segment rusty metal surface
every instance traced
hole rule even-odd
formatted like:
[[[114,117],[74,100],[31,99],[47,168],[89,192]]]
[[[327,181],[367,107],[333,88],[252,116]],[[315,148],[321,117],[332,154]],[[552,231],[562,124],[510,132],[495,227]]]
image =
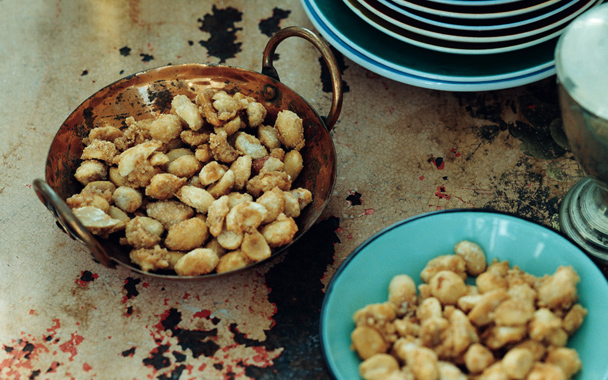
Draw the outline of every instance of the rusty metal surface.
[[[117,87],[140,78],[123,79],[126,75],[165,66],[163,77],[186,73],[200,85],[218,76],[201,74],[198,62],[222,73],[221,64],[246,70],[225,79],[243,85],[262,67],[261,54],[272,33],[291,24],[312,28],[298,0],[165,1],[153,0],[97,1],[32,1],[2,0],[0,4],[0,72],[2,80],[0,159],[0,251],[0,379],[224,379],[327,378],[318,340],[318,319],[325,288],[338,267],[352,251],[373,234],[405,218],[438,209],[481,208],[506,211],[558,229],[558,207],[565,193],[584,175],[567,148],[561,127],[555,78],[507,90],[472,93],[439,92],[397,83],[372,73],[334,51],[343,80],[344,100],[341,115],[327,138],[309,131],[309,138],[334,142],[336,179],[326,207],[317,223],[283,256],[242,273],[198,283],[182,283],[137,275],[126,268],[108,269],[92,260],[86,248],[60,230],[31,187],[35,178],[46,178],[51,183],[68,183],[74,158],[82,148],[79,138],[98,121],[114,122],[120,107],[146,114],[167,106],[162,95],[167,86],[183,92],[191,91],[178,77],[154,85],[155,70],[141,80],[147,91],[133,89],[128,101],[103,104],[103,112],[94,111],[101,101],[90,97],[113,82]],[[305,41],[288,39],[277,48],[273,63],[284,85],[304,98],[317,113],[309,117],[328,114],[332,106],[332,80],[317,49]],[[332,159],[327,145],[310,154],[309,164],[321,168]],[[281,105],[309,108],[286,94],[285,88],[271,81],[279,89]],[[45,177],[46,159],[54,140],[57,160],[49,163],[52,175]],[[72,190],[71,184],[56,187],[64,196]]]

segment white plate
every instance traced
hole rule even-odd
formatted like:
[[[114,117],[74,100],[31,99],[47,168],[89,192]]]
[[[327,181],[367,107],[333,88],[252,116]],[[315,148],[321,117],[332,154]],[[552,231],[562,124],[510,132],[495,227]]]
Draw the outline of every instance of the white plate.
[[[492,55],[466,56],[442,53],[421,48],[392,38],[370,26],[350,11],[343,2],[331,0],[300,0],[311,21],[320,34],[339,51],[354,62],[380,75],[396,81],[420,87],[448,91],[480,91],[495,90],[520,86],[546,78],[554,74],[553,55],[556,39],[545,42],[533,48],[515,52]]]
[[[449,17],[471,19],[501,18],[514,16],[541,9],[562,0],[531,0],[518,3],[514,2],[497,4],[492,4],[474,8],[469,6],[464,6],[443,3],[431,2],[427,0],[391,0],[396,4],[407,8],[431,14]]]
[[[571,0],[555,3],[536,11],[514,16],[496,19],[466,19],[441,16],[420,12],[403,7],[397,5],[390,0],[377,0],[384,6],[407,17],[422,23],[443,28],[454,29],[462,31],[489,31],[514,28],[522,27],[531,23],[537,23],[549,18],[555,19],[561,13],[576,4],[579,0]]]
[[[488,54],[512,51],[530,47],[559,36],[572,19],[595,4],[597,0],[573,1],[574,6],[565,10],[555,17],[545,19],[539,22],[511,29],[478,31],[472,30],[459,30],[439,27],[421,22],[403,15],[390,9],[376,0],[343,0],[352,11],[371,26],[399,40],[429,49],[443,52],[459,54]]]

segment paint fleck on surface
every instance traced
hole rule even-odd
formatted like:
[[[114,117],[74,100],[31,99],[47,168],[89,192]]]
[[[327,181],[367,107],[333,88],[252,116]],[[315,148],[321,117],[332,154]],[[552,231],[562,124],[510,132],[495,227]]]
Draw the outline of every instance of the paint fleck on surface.
[[[142,53],[141,52],[140,57],[142,57],[142,62],[149,62],[153,60],[154,58],[155,57],[149,54]]]
[[[124,284],[123,289],[124,289],[126,293],[123,298],[123,303],[130,299],[135,297],[139,295],[139,291],[138,291],[136,286],[140,283],[141,283],[141,279],[137,278],[137,279],[129,277],[127,277]]]
[[[444,157],[430,157],[428,161],[432,163],[438,170],[443,170],[445,167],[445,162],[443,158]]]
[[[4,351],[3,358],[0,362],[0,379],[35,379],[43,373],[57,373],[62,363],[72,362],[78,354],[78,347],[85,339],[77,332],[72,332],[69,339],[65,339],[61,334],[62,327],[60,319],[54,319],[51,327],[46,329],[47,334],[40,337],[36,337],[24,332],[20,332],[20,338],[14,340],[10,343],[1,344],[0,349]],[[66,378],[70,378],[66,372]]]
[[[322,88],[323,92],[329,93],[333,92],[330,71],[323,58],[319,58],[319,62],[321,66],[321,74]],[[343,78],[345,70],[349,67],[345,63],[344,56],[337,50],[330,46],[330,48],[336,60],[341,77]],[[350,89],[346,81],[342,79],[342,92],[346,93],[350,91]]]
[[[361,194],[355,191],[351,191],[349,195],[346,199],[352,206],[359,205],[361,205]]]
[[[199,44],[207,49],[207,55],[219,58],[220,63],[225,63],[227,59],[235,57],[237,53],[241,51],[242,42],[237,42],[236,32],[243,29],[235,26],[235,23],[242,21],[242,12],[236,9],[231,7],[219,9],[214,5],[212,9],[212,14],[205,15],[202,19],[197,19],[200,25],[199,29],[212,35],[206,40],[200,40]]]
[[[88,75],[88,70],[83,70],[81,74],[81,76],[85,76]]]
[[[126,56],[125,57],[130,55],[131,50],[132,49],[127,46],[125,46],[121,48],[120,47],[119,51],[122,56]]]
[[[95,273],[93,273],[87,270],[81,272],[81,276],[74,282],[77,284],[81,286],[85,286],[89,283],[94,281],[95,280],[99,277],[99,275]]]
[[[259,28],[262,33],[270,37],[274,34],[280,30],[280,24],[281,20],[286,19],[292,11],[282,9],[275,7],[273,10],[272,16],[269,18],[261,20],[259,24]]]

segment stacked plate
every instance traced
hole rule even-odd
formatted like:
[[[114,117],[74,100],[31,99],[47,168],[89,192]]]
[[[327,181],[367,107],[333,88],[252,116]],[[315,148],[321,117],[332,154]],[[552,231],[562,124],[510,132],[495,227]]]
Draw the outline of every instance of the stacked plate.
[[[554,75],[553,54],[558,37],[566,26],[576,17],[604,0],[301,0],[307,15],[318,30],[334,47],[355,62],[378,74],[404,83],[427,88],[452,91],[474,91],[503,89],[533,82]]]

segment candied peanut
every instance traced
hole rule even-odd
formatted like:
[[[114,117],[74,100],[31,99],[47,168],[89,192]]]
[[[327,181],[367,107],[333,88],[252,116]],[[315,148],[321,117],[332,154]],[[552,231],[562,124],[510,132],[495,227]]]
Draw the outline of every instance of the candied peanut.
[[[130,258],[132,262],[139,266],[143,272],[147,272],[151,270],[163,269],[167,269],[171,263],[169,263],[170,257],[169,252],[165,248],[161,248],[158,244],[152,248],[143,248],[135,249],[130,252]]]
[[[129,221],[126,225],[125,234],[126,243],[135,248],[150,248],[160,243],[162,233],[164,232],[164,228],[161,223],[151,218],[138,216]]]
[[[216,273],[223,273],[236,270],[244,267],[250,264],[249,260],[240,250],[236,250],[227,253],[221,257],[218,264],[216,268]]]
[[[214,159],[213,153],[209,145],[210,144],[203,144],[198,146],[195,152],[195,156],[201,163],[205,163],[209,162]]]
[[[221,126],[215,126],[214,129],[215,133],[218,133],[220,131],[224,131],[228,137],[234,134],[241,129],[245,128],[246,126],[245,122],[241,119],[239,115],[236,115],[233,119],[227,122]]]
[[[211,249],[212,250],[216,253],[218,257],[221,257],[227,253],[227,250],[221,246],[217,240],[217,238],[213,238],[209,240],[205,246],[205,248]]]
[[[84,185],[88,184],[90,182],[104,180],[107,178],[108,172],[106,165],[96,160],[84,160],[76,170],[74,175],[77,180]]]
[[[188,129],[184,130],[180,133],[180,139],[187,144],[194,147],[197,147],[204,144],[208,142],[210,133],[208,132],[196,131]]]
[[[274,248],[283,246],[292,242],[294,237],[298,230],[297,225],[293,219],[287,217],[283,214],[280,214],[276,220],[262,227],[261,232],[267,241],[270,247]]]
[[[225,131],[217,131],[217,133],[211,133],[209,141],[209,146],[212,152],[215,159],[221,162],[226,163],[231,163],[235,161],[238,157],[240,155],[239,151],[234,148],[228,143],[227,139],[227,135]]]
[[[246,186],[247,192],[257,198],[265,192],[271,190],[275,187],[279,187],[281,190],[288,191],[291,186],[291,181],[288,174],[284,172],[275,172],[277,171],[267,172],[263,172],[253,177],[248,181]]]
[[[212,161],[203,166],[199,174],[199,178],[201,183],[205,186],[207,186],[219,180],[225,174],[227,170],[224,165],[222,165],[216,161]]]
[[[450,271],[455,273],[464,280],[467,277],[466,272],[466,263],[462,257],[454,255],[441,255],[430,260],[422,271],[420,275],[423,282],[428,283],[430,282],[431,278],[441,271]]]
[[[218,119],[223,121],[227,120],[232,119],[241,108],[242,106],[240,102],[236,99],[235,99],[224,91],[217,91],[212,97],[213,103],[212,101],[213,107],[218,111]]]
[[[292,194],[297,198],[299,209],[302,210],[308,205],[312,202],[312,194],[308,189],[302,188],[296,188],[298,189],[291,190],[290,193]]]
[[[116,190],[116,186],[110,181],[95,181],[87,183],[81,192],[83,194],[95,194],[103,197],[106,201],[111,202],[112,200],[112,193]]]
[[[547,278],[538,289],[538,304],[541,306],[545,306],[551,309],[568,309],[578,300],[576,286],[580,279],[580,278],[571,266],[560,266],[555,272],[555,273]]]
[[[389,284],[388,291],[388,301],[394,304],[401,313],[403,314],[409,309],[415,306],[417,295],[416,285],[412,278],[404,274],[397,275],[392,278]]]
[[[193,176],[201,170],[202,164],[194,155],[183,155],[173,160],[167,164],[167,172],[175,175],[179,177],[184,177],[188,178]]]
[[[158,149],[162,146],[162,142],[157,140],[150,140],[134,146],[126,150],[114,158],[113,163],[117,163],[120,176],[126,177],[135,170],[140,170],[138,167],[144,164],[145,161]]]
[[[187,181],[185,178],[181,178],[169,173],[159,173],[152,178],[149,185],[145,189],[145,195],[160,200],[164,200],[172,198],[175,194]]]
[[[587,310],[579,304],[575,304],[568,312],[563,319],[562,328],[571,336],[582,324],[587,314]]]
[[[166,154],[166,155],[169,160],[169,162],[171,162],[178,158],[182,156],[190,155],[194,155],[194,153],[188,148],[173,148],[175,149],[170,149]]]
[[[482,332],[482,338],[488,348],[495,350],[501,348],[510,343],[518,342],[526,336],[527,330],[525,326],[491,326]]]
[[[270,150],[281,147],[281,143],[278,136],[278,131],[272,126],[260,125],[258,128],[258,134],[257,136],[260,142]]]
[[[166,200],[162,201],[152,202],[146,205],[146,212],[148,216],[161,222],[166,229],[168,229],[175,224],[190,218],[194,215],[193,209],[181,202],[172,200]]]
[[[399,364],[395,358],[389,354],[379,353],[363,361],[359,366],[359,373],[364,380],[380,380],[387,379],[390,374],[399,370]]]
[[[226,229],[238,233],[248,232],[250,233],[257,229],[261,224],[267,212],[264,206],[258,203],[249,201],[245,201],[234,206],[229,212],[226,217]]]
[[[251,232],[245,232],[241,246],[242,253],[246,255],[252,262],[256,262],[261,261],[271,256],[271,250],[263,235],[259,231],[255,230]]]
[[[437,298],[433,297],[428,297],[423,300],[420,304],[416,311],[416,315],[419,320],[423,321],[430,318],[435,317],[442,317],[443,315],[441,302]]]
[[[552,311],[546,308],[540,308],[534,312],[534,314],[529,324],[529,334],[530,338],[540,342],[556,330],[561,327],[561,319],[556,316]]]
[[[492,321],[492,313],[500,304],[502,302],[508,298],[508,295],[504,289],[500,288],[483,294],[480,299],[471,310],[468,315],[469,319],[477,326],[484,326],[490,324]]]
[[[83,191],[79,194],[74,195],[66,200],[66,204],[72,209],[86,206],[92,206],[102,210],[107,213],[110,207],[110,203],[103,197],[95,193],[88,193]]]
[[[460,242],[455,245],[454,250],[455,254],[463,258],[466,264],[466,269],[467,273],[473,276],[476,276],[484,272],[487,266],[487,263],[485,254],[479,245],[470,241],[465,240]]]
[[[223,196],[212,202],[208,210],[207,224],[209,228],[210,234],[216,237],[222,232],[224,221],[226,216],[230,210],[228,206],[229,204],[229,196]]]
[[[286,152],[281,148],[272,148],[274,149],[270,149],[270,153],[269,156],[272,157],[276,158],[282,161],[284,160]]]
[[[258,139],[254,136],[243,132],[239,132],[236,136],[235,144],[235,148],[245,155],[249,155],[253,160],[265,157],[268,153],[266,149]]]
[[[94,139],[85,147],[81,156],[81,160],[90,160],[94,159],[106,162],[107,163],[111,163],[118,152],[118,150],[113,142],[109,141]]]
[[[285,201],[284,192],[276,186],[273,190],[267,191],[258,198],[256,202],[262,205],[267,209],[267,213],[262,223],[265,224],[275,221],[279,214],[283,213],[285,208]]]
[[[406,343],[397,348],[397,355],[405,360],[406,363],[414,375],[416,379],[421,379],[438,380],[439,378],[438,359],[436,353],[432,350],[426,347],[421,347],[411,343]]]
[[[463,374],[459,368],[453,364],[445,361],[438,361],[437,366],[439,373],[439,380],[467,380],[467,376]]]
[[[191,218],[173,225],[169,229],[165,240],[165,244],[168,249],[180,251],[188,251],[201,246],[209,236],[208,228],[204,221],[198,218]]]
[[[226,229],[223,229],[220,233],[216,238],[219,244],[224,248],[228,250],[235,250],[240,247],[243,241],[244,237],[243,233],[241,233]]]
[[[457,273],[447,270],[442,270],[433,276],[430,281],[429,284],[431,288],[431,292],[442,304],[455,305],[460,297],[466,294],[467,289],[463,279]]]
[[[238,157],[231,165],[230,168],[233,172],[235,176],[234,189],[235,190],[239,191],[243,189],[251,175],[252,165],[252,158],[247,155]]]
[[[256,102],[249,102],[246,107],[246,113],[250,127],[257,127],[262,124],[267,114],[267,111],[263,104]]]
[[[507,290],[508,286],[508,283],[505,277],[499,275],[494,272],[486,271],[477,276],[476,280],[476,284],[478,288],[480,293],[486,293],[493,290],[500,289]]]
[[[219,257],[213,250],[205,248],[196,248],[187,253],[176,262],[174,266],[174,269],[179,276],[196,276],[210,273],[215,269],[219,262]]]
[[[227,195],[230,193],[234,186],[235,179],[235,175],[233,171],[229,169],[224,174],[217,182],[209,187],[208,191],[214,198],[218,198],[222,196]]]
[[[301,154],[298,150],[291,150],[285,154],[284,159],[284,171],[289,175],[291,180],[294,181],[296,180],[303,168],[303,158]]]
[[[565,374],[567,378],[570,378],[582,370],[582,363],[578,354],[576,350],[569,348],[564,347],[560,347],[549,351],[545,360],[546,363],[554,365],[560,367]]]
[[[265,156],[261,169],[257,172],[262,171],[284,171],[284,163],[280,160],[278,158],[267,156]]]
[[[464,356],[464,361],[467,368],[469,372],[474,373],[478,373],[482,372],[485,368],[489,367],[494,361],[494,357],[492,352],[487,348],[481,344],[477,343],[473,343],[467,350]]]
[[[119,129],[113,126],[104,126],[102,127],[97,127],[92,129],[89,133],[87,138],[88,142],[96,140],[103,140],[112,142],[123,135],[123,132]]]
[[[374,328],[365,325],[363,326],[357,326],[351,334],[351,339],[355,350],[361,359],[365,360],[376,354],[385,353],[389,350],[389,345],[384,340],[381,334]]]
[[[116,186],[125,186],[129,185],[129,183],[126,177],[119,174],[119,171],[117,167],[113,166],[109,168],[108,173],[109,180]]]
[[[124,186],[119,186],[114,192],[112,196],[115,205],[124,211],[128,213],[132,213],[138,209],[142,205],[143,199],[141,193],[137,190],[130,187]]]
[[[529,320],[531,320],[536,309],[534,303],[528,301],[524,301],[516,298],[511,298],[500,303],[493,311],[493,320],[496,325],[503,326],[515,326],[527,324]]]
[[[566,375],[560,366],[552,364],[536,362],[533,366],[526,379],[527,380],[567,380]]]
[[[122,222],[121,221],[110,217],[109,215],[102,210],[92,206],[83,206],[72,210],[74,214],[85,227],[91,231],[91,233],[98,235],[104,234],[107,230],[112,229]]]
[[[502,361],[504,372],[512,379],[524,379],[534,364],[534,358],[532,352],[525,348],[513,348],[506,353]]]
[[[148,127],[151,137],[156,140],[162,141],[163,143],[167,143],[179,137],[182,131],[182,127],[181,122],[178,116],[173,115],[169,114],[161,114],[153,121],[152,121]]]
[[[215,199],[209,192],[201,188],[193,186],[185,185],[178,190],[175,194],[177,198],[185,204],[195,209],[199,213],[203,214],[207,214],[209,208],[211,204]]]
[[[195,131],[200,129],[203,125],[203,120],[199,112],[198,108],[187,96],[183,95],[175,95],[171,103],[172,107],[172,111],[182,120],[187,124],[190,129]]]
[[[249,201],[249,202],[253,201],[253,197],[249,194],[245,193],[231,192],[233,193],[228,194],[229,200],[228,204],[230,209],[241,203]]]
[[[304,136],[303,121],[298,115],[291,111],[287,110],[283,110],[278,113],[275,123],[275,127],[278,133],[278,137],[283,145],[291,149],[301,150],[305,145]]]

